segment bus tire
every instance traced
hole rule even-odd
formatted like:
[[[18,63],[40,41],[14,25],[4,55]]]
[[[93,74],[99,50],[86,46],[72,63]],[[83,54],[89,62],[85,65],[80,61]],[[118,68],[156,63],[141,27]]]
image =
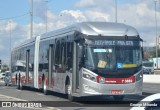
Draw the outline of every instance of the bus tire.
[[[117,95],[113,96],[114,100],[117,101],[121,101],[125,98],[124,97],[123,95]]]
[[[19,89],[22,90],[23,90],[24,87],[23,86],[21,82],[21,80],[19,84]]]
[[[43,91],[44,95],[47,95],[48,93],[46,82],[45,78],[43,81]]]
[[[65,87],[66,92],[67,96],[67,98],[71,101],[75,101],[75,97],[73,95],[72,97],[71,88],[72,90],[70,83],[68,83]]]
[[[20,89],[20,77],[18,77],[17,80],[17,89]],[[19,75],[18,74],[18,76],[19,76]]]

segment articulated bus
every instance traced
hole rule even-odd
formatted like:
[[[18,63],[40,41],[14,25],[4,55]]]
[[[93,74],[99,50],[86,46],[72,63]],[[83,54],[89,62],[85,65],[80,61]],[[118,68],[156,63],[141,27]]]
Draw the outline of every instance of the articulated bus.
[[[44,94],[48,94],[48,91],[52,91],[60,93],[67,94],[69,100],[73,101],[75,97],[96,96],[112,96],[116,99],[122,100],[125,95],[142,95],[142,84],[143,80],[142,67],[142,49],[141,45],[142,40],[139,35],[136,29],[130,26],[123,24],[119,23],[101,22],[83,22],[65,28],[50,32],[45,33],[41,35],[30,39],[20,44],[12,49],[11,59],[12,81],[13,84],[17,84],[18,89],[23,89],[25,86],[43,90]]]

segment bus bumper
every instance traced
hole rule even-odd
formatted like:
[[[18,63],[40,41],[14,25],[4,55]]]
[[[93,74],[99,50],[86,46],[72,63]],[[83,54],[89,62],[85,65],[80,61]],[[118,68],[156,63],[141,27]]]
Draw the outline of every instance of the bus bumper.
[[[102,84],[88,80],[88,79],[83,78],[82,81],[83,83],[81,84],[80,91],[79,95],[82,96],[90,96],[105,95],[142,95],[142,85],[143,81],[142,79],[134,83],[124,84]],[[111,92],[116,90],[121,91],[123,92],[117,94],[113,94],[113,92]]]

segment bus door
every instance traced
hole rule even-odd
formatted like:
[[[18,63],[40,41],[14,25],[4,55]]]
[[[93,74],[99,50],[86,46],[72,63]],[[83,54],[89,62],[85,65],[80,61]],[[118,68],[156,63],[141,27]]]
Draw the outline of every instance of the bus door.
[[[49,87],[51,88],[52,87],[52,83],[54,79],[52,78],[52,74],[53,70],[52,72],[53,68],[52,69],[53,65],[53,45],[49,45],[49,57],[48,62],[49,60],[48,65],[49,63],[48,70],[49,70],[48,73],[48,79]]]
[[[73,68],[72,81],[72,91],[73,93],[77,92],[77,90],[79,87],[79,75],[78,62],[78,43],[74,42],[73,46],[74,45],[73,49],[74,47],[73,54]]]
[[[57,40],[56,43],[55,56],[55,62],[54,67],[55,65],[54,69],[55,67],[54,78],[54,84],[56,87],[56,88],[60,89],[61,87],[61,80],[63,80],[59,78],[61,78],[61,44],[60,40]]]
[[[30,54],[30,50],[27,50],[26,53],[26,79],[27,85],[29,82],[29,60]]]

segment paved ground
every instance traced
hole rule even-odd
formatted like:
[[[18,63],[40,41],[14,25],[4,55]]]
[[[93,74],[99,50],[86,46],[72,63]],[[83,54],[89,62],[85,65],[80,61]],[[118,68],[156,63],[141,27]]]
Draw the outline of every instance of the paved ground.
[[[43,110],[41,109],[52,110],[56,109],[69,110],[98,110],[96,109],[103,110],[128,110],[132,107],[124,107],[127,105],[109,104],[107,103],[114,100],[113,99],[112,97],[94,97],[88,99],[90,100],[97,100],[102,101],[98,103],[96,102],[91,102],[93,103],[79,101],[77,102],[71,102],[67,100],[66,95],[50,92],[50,94],[48,95],[43,95],[40,91],[32,89],[22,90],[17,90],[16,87],[12,86],[4,86],[1,81],[0,90],[0,101],[44,101],[43,104],[43,108],[35,108],[32,110],[38,109]],[[143,89],[143,95],[141,96],[129,96],[125,97],[124,101],[139,101],[149,95],[160,92],[160,85],[158,84],[144,84]],[[11,110],[13,109],[17,110],[21,109],[20,110],[23,108],[8,108],[7,109]],[[46,105],[56,105],[59,107],[49,107]],[[26,110],[30,110],[30,108],[25,108]],[[67,107],[65,106],[70,106],[70,105],[74,107]],[[6,108],[0,108],[1,109],[3,110],[4,109],[6,110]],[[50,102],[46,102],[46,101],[48,101]],[[63,107],[64,106],[66,107]],[[98,107],[95,107],[96,106]]]

